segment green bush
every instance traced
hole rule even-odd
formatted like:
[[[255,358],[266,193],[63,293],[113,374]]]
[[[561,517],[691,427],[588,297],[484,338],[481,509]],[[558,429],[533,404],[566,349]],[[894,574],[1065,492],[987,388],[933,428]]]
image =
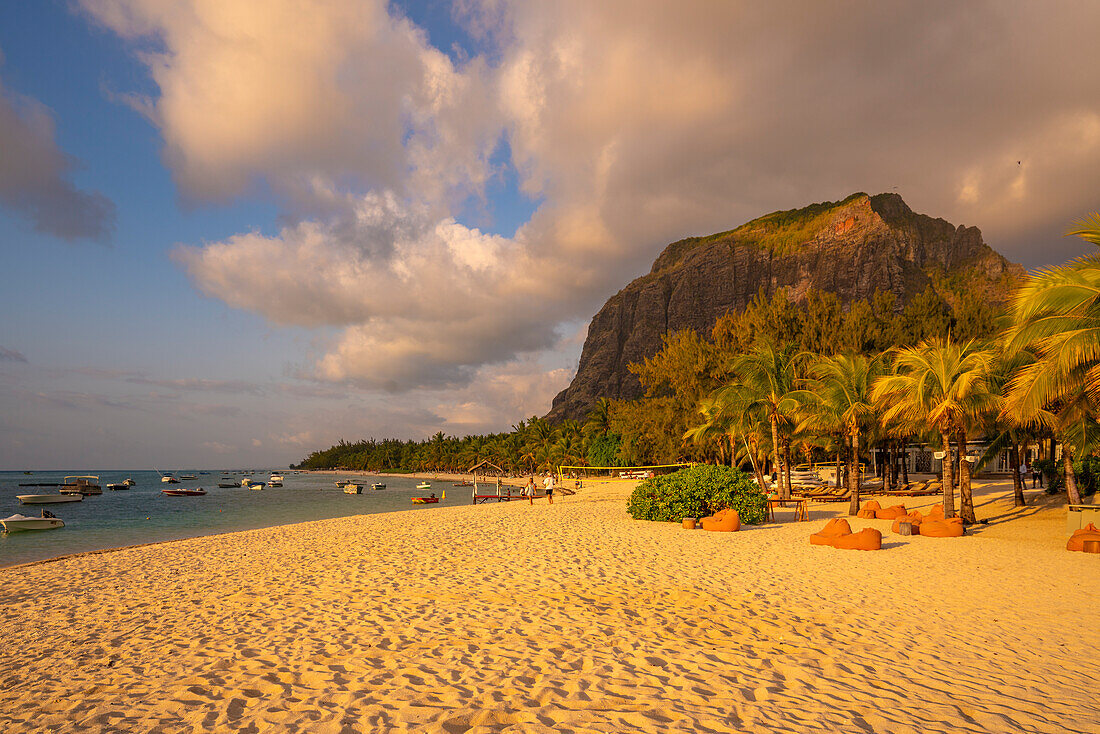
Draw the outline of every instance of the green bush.
[[[762,524],[766,517],[766,497],[745,473],[731,467],[710,465],[698,465],[666,475],[646,479],[637,486],[628,502],[628,513],[635,519],[672,522],[679,522],[685,517],[701,518],[727,508],[736,509],[743,524]]]

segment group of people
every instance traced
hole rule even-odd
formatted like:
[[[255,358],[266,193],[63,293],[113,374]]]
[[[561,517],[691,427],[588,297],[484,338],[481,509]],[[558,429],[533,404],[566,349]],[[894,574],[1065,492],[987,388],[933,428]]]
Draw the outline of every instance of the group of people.
[[[1043,488],[1043,474],[1038,468],[1029,466],[1025,460],[1019,467],[1021,481],[1026,487],[1026,479],[1029,473],[1031,475],[1032,483],[1031,488]]]
[[[552,474],[548,474],[543,481],[543,485],[546,496],[548,500],[549,504],[553,504],[553,495],[555,484],[554,478]],[[532,476],[528,478],[527,483],[523,489],[522,494],[529,499],[529,503],[533,505],[533,501],[536,490],[535,478]]]

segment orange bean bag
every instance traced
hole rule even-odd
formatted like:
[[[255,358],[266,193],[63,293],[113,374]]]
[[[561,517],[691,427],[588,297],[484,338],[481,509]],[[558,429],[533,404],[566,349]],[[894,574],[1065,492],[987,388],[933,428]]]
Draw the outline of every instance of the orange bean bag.
[[[944,512],[942,504],[937,504],[932,507],[924,518],[926,520],[944,520],[945,518]]]
[[[709,517],[702,518],[702,528],[707,531],[724,532],[731,532],[740,530],[740,523],[739,516],[736,510],[730,509],[724,509]]]
[[[907,516],[906,515],[906,508],[902,505],[898,505],[876,511],[875,516],[878,519],[892,520]]]
[[[857,512],[857,517],[861,519],[875,519],[876,513],[882,509],[880,505],[876,500],[866,502],[862,509]]]
[[[947,520],[935,519],[926,519],[919,525],[920,536],[945,538],[948,537],[960,537],[964,535],[965,528],[960,518],[952,518]]]
[[[880,550],[882,535],[880,531],[872,528],[867,528],[855,533],[838,537],[834,543],[834,547],[840,549],[867,550]]]
[[[852,533],[850,526],[846,519],[840,518],[834,518],[828,522],[826,526],[819,532],[810,536],[810,543],[816,545],[833,546],[837,538],[853,534]]]
[[[1072,536],[1067,542],[1066,549],[1072,551],[1083,552],[1084,548],[1084,542],[1087,540],[1100,540],[1100,530],[1093,523],[1089,523],[1086,527],[1075,531]]]
[[[919,534],[918,527],[924,519],[921,513],[917,510],[913,510],[906,515],[895,519],[890,531],[896,534],[900,532],[900,523],[907,520],[913,527],[913,534]]]

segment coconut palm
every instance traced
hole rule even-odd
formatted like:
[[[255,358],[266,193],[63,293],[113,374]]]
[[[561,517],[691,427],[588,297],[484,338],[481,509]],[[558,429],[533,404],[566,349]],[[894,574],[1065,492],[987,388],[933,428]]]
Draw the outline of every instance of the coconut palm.
[[[790,496],[789,429],[793,427],[793,420],[803,395],[797,388],[800,370],[806,358],[791,345],[780,347],[770,344],[759,344],[747,353],[737,356],[732,363],[733,378],[726,386],[714,391],[714,398],[726,404],[732,409],[754,414],[759,407],[766,417],[771,430],[773,463],[777,470],[783,469],[780,479],[780,497],[787,500]],[[780,459],[782,454],[786,460],[785,464]],[[783,428],[783,441],[779,434]]]
[[[812,395],[808,409],[810,413],[801,427],[818,426],[840,430],[849,442],[851,448],[847,462],[849,490],[851,494],[849,513],[854,516],[860,509],[860,478],[859,465],[860,435],[877,425],[878,410],[871,396],[873,383],[884,371],[881,359],[871,359],[862,355],[843,355],[821,358],[810,370],[811,380],[807,391]]]
[[[1100,405],[1100,254],[1094,253],[1062,266],[1042,270],[1030,277],[1017,293],[1012,304],[1013,325],[1006,336],[1007,349],[1011,351],[1029,348],[1036,354],[1036,362],[1021,369],[1009,385],[1004,411],[1020,422],[1049,425],[1063,440],[1063,462],[1067,492],[1071,503],[1081,503],[1072,466],[1074,450],[1085,451],[1088,447],[1074,444],[1070,437],[1085,439],[1087,422],[1096,418],[1095,406]],[[1094,214],[1078,223],[1070,233],[1100,247],[1100,214]]]
[[[997,405],[997,397],[989,390],[988,375],[993,355],[990,351],[980,348],[974,340],[960,344],[949,339],[925,341],[915,347],[901,350],[897,353],[892,374],[879,378],[873,386],[872,395],[875,402],[884,407],[883,422],[899,421],[915,425],[923,425],[936,431],[941,439],[944,461],[943,504],[946,517],[955,517],[954,481],[950,442],[952,437],[965,438],[959,435],[970,419]],[[961,516],[964,522],[975,523],[972,497],[967,484],[961,487]]]

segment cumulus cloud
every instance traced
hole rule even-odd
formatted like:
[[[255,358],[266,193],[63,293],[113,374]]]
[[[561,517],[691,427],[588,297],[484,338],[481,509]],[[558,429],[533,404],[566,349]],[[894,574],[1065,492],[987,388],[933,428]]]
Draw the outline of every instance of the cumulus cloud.
[[[70,175],[77,166],[75,159],[60,150],[55,141],[54,122],[49,110],[37,101],[9,90],[0,82],[0,177],[0,205],[29,220],[37,231],[69,240],[84,238],[105,240],[114,227],[115,207],[109,199],[100,193],[82,191],[71,182]]]
[[[1060,236],[1069,220],[1095,208],[1094,193],[1100,183],[1100,56],[1089,34],[1100,19],[1100,7],[1071,2],[1057,7],[994,2],[911,4],[664,3],[618,0],[541,3],[466,0],[457,16],[487,52],[458,63],[428,44],[425,34],[382,1],[325,0],[303,15],[289,0],[263,4],[224,1],[82,0],[93,18],[139,44],[160,93],[145,106],[164,137],[166,158],[184,190],[200,199],[225,199],[261,182],[281,198],[286,217],[279,233],[250,232],[177,251],[176,257],[202,291],[273,321],[335,332],[305,372],[315,378],[392,391],[477,386],[511,411],[509,392],[540,351],[559,347],[559,325],[578,323],[650,262],[663,243],[729,228],[762,213],[866,191],[898,191],[916,210],[982,228],[991,245],[1028,265],[1073,254]],[[489,234],[463,223],[464,206],[485,194],[492,151],[506,142],[523,191],[541,204],[510,238]],[[472,426],[492,413],[476,401],[444,400],[431,409],[446,420]]]

